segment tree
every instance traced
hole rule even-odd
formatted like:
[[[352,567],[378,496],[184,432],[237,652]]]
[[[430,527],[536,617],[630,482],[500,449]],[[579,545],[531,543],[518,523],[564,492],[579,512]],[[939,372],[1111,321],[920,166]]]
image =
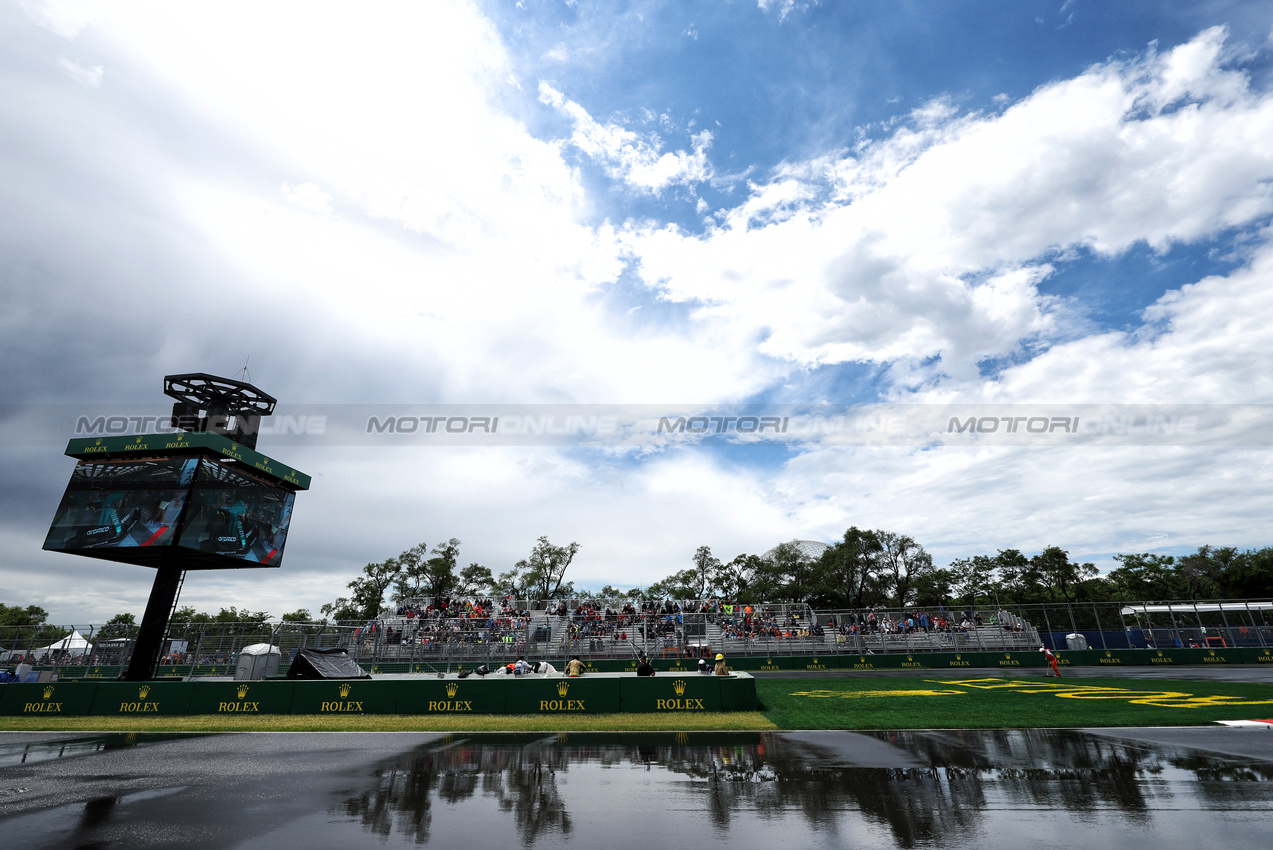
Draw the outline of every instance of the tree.
[[[294,612],[281,615],[280,620],[285,623],[309,623],[315,620],[308,609],[301,608]]]
[[[1009,600],[1017,604],[1022,604],[1033,601],[1041,601],[1047,595],[1036,566],[1022,553],[1017,549],[999,550],[993,561],[998,578],[998,590]]]
[[[0,648],[7,648],[12,642],[20,640],[45,641],[52,642],[68,635],[69,631],[46,624],[48,614],[42,607],[31,605],[24,608],[16,605],[12,606],[0,604],[0,644]]]
[[[759,602],[752,591],[752,585],[758,572],[764,570],[764,563],[760,556],[748,554],[740,554],[727,563],[722,564],[717,568],[712,580],[713,585],[723,599],[739,602]]]
[[[122,638],[132,638],[136,636],[138,627],[134,615],[130,613],[120,613],[115,615],[93,634],[93,640],[98,641]]]
[[[456,571],[461,541],[452,537],[449,541],[439,543],[430,554],[427,544],[422,543],[400,554],[397,559],[400,574],[395,583],[395,599],[400,600],[423,597],[433,599],[463,592],[456,587],[459,580]]]
[[[814,593],[814,561],[799,546],[795,540],[777,545],[769,557],[772,571],[779,583],[781,596],[789,601],[800,602],[808,600]]]
[[[495,580],[490,569],[475,562],[462,569],[455,584],[454,592],[461,596],[489,594],[493,588]]]
[[[1177,599],[1182,595],[1177,587],[1174,557],[1148,553],[1119,554],[1113,558],[1122,565],[1108,574],[1104,580],[1116,599],[1140,601],[1163,601]]]
[[[906,606],[909,602],[916,582],[933,570],[932,557],[918,544],[911,537],[881,530],[876,530],[875,534],[880,546],[878,557],[883,572],[887,577],[894,594],[894,602],[898,607]]]
[[[956,578],[954,571],[950,569],[933,569],[916,580],[914,587],[915,598],[914,604],[922,608],[943,607],[953,597]]]
[[[1181,557],[1177,564],[1177,587],[1185,598],[1192,600],[1217,598],[1222,595],[1221,590],[1225,583],[1225,574],[1235,572],[1240,557],[1237,549],[1233,547],[1214,547],[1206,545],[1199,548],[1196,553]]]
[[[692,557],[693,567],[688,577],[687,587],[692,592],[689,598],[701,600],[706,597],[716,575],[721,567],[721,563],[712,553],[709,546],[699,546]]]
[[[11,606],[0,603],[0,626],[29,627],[37,627],[43,625],[47,619],[48,613],[43,608],[33,605],[23,608],[17,605]]]
[[[1092,563],[1079,564],[1069,561],[1068,552],[1053,545],[1030,559],[1030,566],[1049,589],[1049,596],[1059,593],[1064,601],[1071,603],[1077,601],[1082,594],[1083,583],[1099,574]]]
[[[953,588],[958,598],[971,608],[975,608],[983,599],[989,601],[995,573],[995,561],[988,556],[979,555],[969,558],[957,559],[950,564],[950,571],[953,575]]]
[[[325,619],[329,617],[334,622],[338,622],[361,619],[361,611],[347,597],[341,597],[320,607],[320,611]]]
[[[395,599],[401,601],[405,599],[431,596],[427,562],[428,558],[428,543],[421,543],[399,554],[397,560],[399,567],[399,575],[395,583]]]
[[[346,586],[352,591],[350,603],[359,612],[357,618],[371,620],[378,617],[383,606],[385,592],[400,578],[401,564],[397,558],[390,558],[383,562],[366,564],[363,569],[363,574],[349,582]]]
[[[876,532],[855,527],[847,529],[842,540],[822,553],[816,568],[817,588],[813,600],[818,605],[840,608],[867,608],[883,601],[885,590],[879,574],[882,545]]]
[[[520,572],[527,588],[535,593],[537,599],[552,599],[563,593],[568,595],[573,585],[563,585],[564,574],[580,548],[580,544],[573,542],[565,546],[553,546],[546,536],[540,536],[533,548],[529,558],[517,562],[515,569]]]

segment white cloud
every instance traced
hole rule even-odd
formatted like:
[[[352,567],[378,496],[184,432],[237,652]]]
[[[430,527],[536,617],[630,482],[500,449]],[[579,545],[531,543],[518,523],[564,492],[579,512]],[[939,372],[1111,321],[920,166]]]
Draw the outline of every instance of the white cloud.
[[[21,5],[25,12],[40,25],[69,40],[74,40],[90,22],[93,16],[90,7],[85,3],[72,0],[22,0]]]
[[[59,64],[68,77],[76,82],[89,88],[99,88],[104,74],[103,66],[96,66],[85,68],[66,58],[58,57]]]
[[[1226,276],[1212,276],[1164,295],[1143,312],[1148,325],[1136,332],[1110,331],[1058,344],[1028,362],[1004,370],[992,381],[953,384],[922,395],[924,400],[1101,403],[1273,403],[1273,349],[1268,342],[1268,330],[1273,320],[1273,234],[1266,228],[1251,261]]]
[[[1065,304],[1039,296],[1037,284],[1066,253],[1082,247],[1113,256],[1140,242],[1159,250],[1257,221],[1273,211],[1273,149],[1261,141],[1273,137],[1273,92],[1252,92],[1243,73],[1223,67],[1224,30],[1215,28],[1168,52],[1097,65],[1073,79],[1050,83],[997,115],[958,115],[940,98],[913,113],[910,125],[839,159],[787,165],[723,218],[723,226],[700,237],[669,228],[633,228],[625,234],[646,284],[669,300],[697,303],[699,320],[730,324],[737,338],[761,339],[759,351],[801,366],[852,361],[895,365],[906,382],[940,374],[973,381],[980,360],[1013,354],[1025,342],[1063,342],[1078,325]],[[938,365],[916,372],[917,364],[938,356]]]
[[[691,153],[683,150],[660,153],[661,142],[656,135],[646,140],[636,133],[617,124],[600,124],[578,103],[568,100],[547,82],[541,81],[539,87],[541,101],[568,116],[575,126],[570,142],[588,157],[603,165],[610,176],[640,190],[656,194],[668,186],[693,184],[709,180],[712,176],[712,167],[706,155],[714,136],[706,129],[691,136]]]
[[[284,198],[289,204],[314,213],[326,214],[332,212],[332,200],[331,196],[313,183],[302,183],[294,186],[284,183],[281,187],[281,191]]]

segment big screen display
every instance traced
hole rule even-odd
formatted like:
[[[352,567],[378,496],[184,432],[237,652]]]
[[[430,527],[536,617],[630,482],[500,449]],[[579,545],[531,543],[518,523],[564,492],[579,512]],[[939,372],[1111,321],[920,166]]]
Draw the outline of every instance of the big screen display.
[[[85,460],[77,464],[45,541],[44,548],[154,566],[167,546],[192,551],[183,564],[187,570],[280,565],[295,493],[237,465],[202,455],[137,459]]]
[[[204,553],[238,559],[264,566],[278,566],[281,559],[294,500],[294,493],[227,463],[201,458],[183,525],[176,545]]]
[[[196,474],[199,458],[178,457],[140,460],[86,461],[77,464],[45,541],[44,549],[68,551],[117,548],[165,546],[171,544],[177,531],[187,496]]]

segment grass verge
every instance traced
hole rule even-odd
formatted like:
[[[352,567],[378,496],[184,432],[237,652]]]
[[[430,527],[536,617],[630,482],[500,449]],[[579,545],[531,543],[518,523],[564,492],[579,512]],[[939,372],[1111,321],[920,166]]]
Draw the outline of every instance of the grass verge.
[[[757,691],[766,716],[778,729],[834,729],[1011,728],[1199,725],[1221,720],[1273,718],[1273,685],[1233,682],[1200,682],[1099,679],[996,678],[971,676],[963,679],[757,679]]]

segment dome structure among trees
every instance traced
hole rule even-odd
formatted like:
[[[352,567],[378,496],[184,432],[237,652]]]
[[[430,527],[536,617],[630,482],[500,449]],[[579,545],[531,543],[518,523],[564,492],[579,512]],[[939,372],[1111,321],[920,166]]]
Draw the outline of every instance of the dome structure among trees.
[[[793,546],[805,557],[811,560],[816,560],[827,550],[831,548],[830,544],[816,541],[795,539],[784,545]],[[776,546],[762,554],[762,558],[769,560],[776,554],[778,547]]]

